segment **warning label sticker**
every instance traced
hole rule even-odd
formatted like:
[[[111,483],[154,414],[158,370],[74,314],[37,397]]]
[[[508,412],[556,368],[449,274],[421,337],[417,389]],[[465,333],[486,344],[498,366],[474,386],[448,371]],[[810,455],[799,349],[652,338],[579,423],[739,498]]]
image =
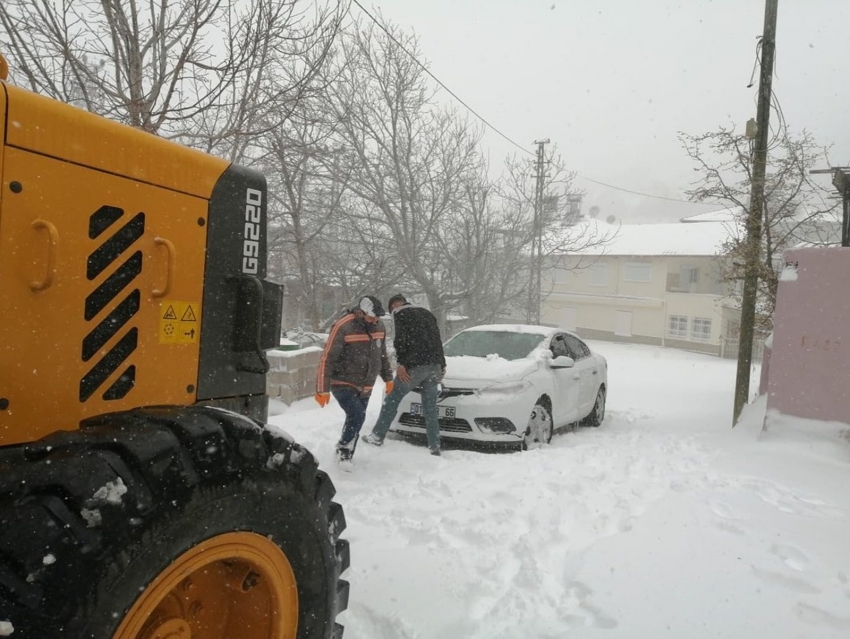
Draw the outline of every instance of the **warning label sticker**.
[[[160,343],[175,344],[197,343],[199,339],[199,326],[200,304],[196,302],[190,302],[170,300],[162,301],[158,335]]]

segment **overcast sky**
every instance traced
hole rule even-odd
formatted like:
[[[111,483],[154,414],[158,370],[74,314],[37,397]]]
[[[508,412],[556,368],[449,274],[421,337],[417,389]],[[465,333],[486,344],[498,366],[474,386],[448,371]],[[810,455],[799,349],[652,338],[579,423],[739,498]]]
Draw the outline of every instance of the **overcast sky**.
[[[680,199],[696,174],[677,141],[677,131],[697,134],[735,123],[742,130],[747,119],[755,117],[757,84],[748,89],[755,59],[757,37],[763,32],[764,0],[378,0],[361,0],[368,10],[379,9],[387,19],[416,32],[432,72],[478,112],[516,142],[533,151],[533,140],[546,137],[557,144],[569,167],[588,177],[628,189]],[[791,128],[811,130],[819,144],[833,144],[832,165],[850,165],[850,35],[850,0],[779,0],[775,92]],[[613,214],[627,222],[664,220],[714,208],[643,198],[608,189],[580,179],[576,185],[588,192],[583,206],[600,205],[603,217]],[[483,139],[492,165],[498,165],[515,148],[490,130]]]

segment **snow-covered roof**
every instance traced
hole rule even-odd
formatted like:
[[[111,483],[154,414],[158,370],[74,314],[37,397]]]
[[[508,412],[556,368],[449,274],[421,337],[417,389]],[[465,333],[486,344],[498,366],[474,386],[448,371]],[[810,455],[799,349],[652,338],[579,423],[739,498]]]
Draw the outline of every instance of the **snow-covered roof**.
[[[741,207],[731,207],[689,216],[679,219],[683,223],[695,223],[718,222],[733,222],[741,216]]]
[[[613,225],[597,220],[587,220],[585,224],[591,224],[597,226],[590,232],[598,238],[609,237],[609,241],[577,250],[569,250],[565,252],[580,255],[651,256],[715,256],[721,254],[722,244],[733,236],[735,226],[733,222],[721,221],[706,221],[699,223],[631,224]]]

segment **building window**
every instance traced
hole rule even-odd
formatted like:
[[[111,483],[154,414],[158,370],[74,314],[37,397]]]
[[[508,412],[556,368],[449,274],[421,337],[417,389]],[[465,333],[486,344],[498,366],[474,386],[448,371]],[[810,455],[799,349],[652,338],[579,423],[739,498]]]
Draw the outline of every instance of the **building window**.
[[[699,279],[699,271],[698,267],[687,266],[687,267],[680,267],[680,283],[686,287],[692,284],[698,283]]]
[[[740,336],[740,322],[731,320],[726,320],[726,338],[738,339]]]
[[[688,318],[684,316],[670,315],[668,318],[668,332],[669,336],[687,338],[688,334]]]
[[[711,337],[711,329],[712,321],[708,318],[693,318],[691,330],[691,335],[694,340],[709,340]]]
[[[647,283],[652,281],[652,266],[650,263],[634,262],[624,264],[624,280],[628,282],[642,282]]]
[[[552,284],[563,284],[567,283],[567,278],[568,272],[566,269],[555,266],[551,271],[552,279]]]
[[[696,267],[686,266],[680,268],[680,282],[679,286],[682,291],[693,293],[697,291],[697,287],[699,280],[699,269]]]
[[[568,279],[571,274],[570,270],[568,269],[566,260],[560,259],[554,259],[551,263],[551,268],[549,272],[550,277],[553,284],[564,284],[568,282]]]
[[[608,263],[595,263],[589,267],[589,285],[592,286],[605,287],[608,283]]]

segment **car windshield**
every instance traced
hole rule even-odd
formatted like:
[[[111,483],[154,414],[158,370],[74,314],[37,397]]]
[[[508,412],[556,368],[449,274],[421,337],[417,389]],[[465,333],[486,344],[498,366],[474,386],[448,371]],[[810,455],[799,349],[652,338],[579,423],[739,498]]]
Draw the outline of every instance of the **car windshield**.
[[[467,356],[484,357],[495,354],[507,360],[516,360],[526,357],[545,337],[539,334],[499,331],[468,331],[460,333],[447,342],[444,349],[446,356]]]

